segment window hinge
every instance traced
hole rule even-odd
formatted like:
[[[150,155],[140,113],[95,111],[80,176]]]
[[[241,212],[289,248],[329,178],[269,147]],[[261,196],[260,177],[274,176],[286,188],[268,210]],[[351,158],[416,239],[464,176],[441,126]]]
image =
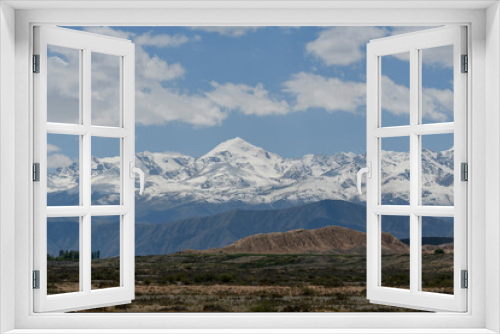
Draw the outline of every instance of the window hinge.
[[[461,273],[461,288],[463,289],[467,289],[468,287],[468,271],[466,270],[462,270]]]
[[[34,54],[33,57],[33,65],[32,63],[33,69],[33,73],[40,73],[40,55],[36,54]]]
[[[461,181],[468,181],[468,164],[466,163],[461,163]]]
[[[34,270],[33,273],[33,278],[32,276],[33,281],[32,285],[33,289],[40,289],[40,271],[38,270]]]
[[[40,180],[40,163],[34,163],[33,165],[32,176],[32,180],[35,182],[39,182]]]
[[[468,55],[462,54],[461,57],[461,73],[468,73]]]

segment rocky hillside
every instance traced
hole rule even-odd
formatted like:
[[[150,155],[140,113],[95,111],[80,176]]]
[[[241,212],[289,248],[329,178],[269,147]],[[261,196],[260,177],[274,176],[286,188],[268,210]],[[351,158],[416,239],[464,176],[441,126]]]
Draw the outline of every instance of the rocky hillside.
[[[237,254],[302,254],[306,253],[333,254],[366,255],[366,234],[362,232],[356,231],[348,228],[335,226],[327,226],[322,228],[311,230],[300,229],[286,232],[260,234],[244,238],[222,248],[206,250],[202,253]],[[409,251],[409,247],[387,232],[382,234],[382,249],[385,254],[407,254]]]

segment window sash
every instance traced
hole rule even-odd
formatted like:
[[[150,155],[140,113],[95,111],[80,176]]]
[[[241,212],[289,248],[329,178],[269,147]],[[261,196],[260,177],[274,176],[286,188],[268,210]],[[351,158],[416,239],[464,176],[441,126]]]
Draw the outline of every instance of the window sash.
[[[34,183],[34,243],[35,255],[33,268],[40,271],[40,288],[34,290],[34,312],[71,311],[127,303],[134,298],[134,255],[135,251],[134,236],[134,179],[129,178],[129,162],[133,162],[135,157],[134,78],[134,46],[131,41],[60,28],[41,26],[35,27],[34,46],[34,54],[40,54],[40,73],[34,74],[34,161],[40,163],[40,182]],[[47,122],[47,45],[55,45],[79,50],[80,54],[80,115],[78,124],[68,124]],[[47,295],[47,217],[79,217],[79,288],[79,292],[51,295]],[[80,206],[47,207],[47,134],[79,135],[80,168],[79,170]],[[92,126],[91,121],[91,52],[96,52],[120,56],[120,127],[112,127]],[[91,289],[91,216],[109,216],[120,215],[120,287],[95,290]],[[94,135],[120,139],[121,173],[121,183],[120,205],[91,206],[91,139]]]
[[[467,53],[465,40],[466,36],[466,27],[453,26],[433,29],[370,41],[367,47],[367,162],[371,163],[373,169],[371,178],[367,180],[367,298],[373,303],[427,310],[466,312],[467,308],[467,289],[461,289],[461,270],[467,270],[467,183],[460,180],[460,162],[467,162],[467,75],[460,73],[460,55]],[[454,217],[454,296],[421,291],[421,220],[423,216]],[[454,122],[427,124],[421,124],[421,67],[420,50],[445,45],[454,45]],[[421,135],[454,133],[454,207],[420,206],[421,182]],[[401,215],[410,217],[410,290],[385,287],[381,286],[381,215]],[[404,126],[383,128],[381,122],[381,57],[404,52],[410,52],[410,125]],[[381,205],[381,139],[396,136],[407,136],[410,140],[410,205]]]

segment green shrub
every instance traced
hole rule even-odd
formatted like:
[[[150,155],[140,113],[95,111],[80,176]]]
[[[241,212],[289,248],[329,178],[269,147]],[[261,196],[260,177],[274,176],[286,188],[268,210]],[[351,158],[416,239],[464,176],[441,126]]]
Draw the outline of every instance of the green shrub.
[[[252,306],[249,308],[249,312],[276,312],[277,310],[275,306],[270,303],[266,301],[259,304]]]
[[[316,291],[310,288],[306,287],[304,289],[303,287],[301,294],[304,296],[314,296],[316,295]]]

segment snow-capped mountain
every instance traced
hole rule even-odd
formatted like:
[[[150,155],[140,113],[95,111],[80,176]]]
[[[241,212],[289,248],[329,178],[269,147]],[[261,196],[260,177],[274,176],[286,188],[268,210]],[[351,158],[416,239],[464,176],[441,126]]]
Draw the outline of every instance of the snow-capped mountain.
[[[198,158],[171,152],[155,153],[146,151],[137,154],[136,163],[146,174],[146,183],[144,195],[140,200],[158,205],[168,206],[172,203],[198,203],[225,204],[237,202],[252,205],[270,204],[279,202],[294,205],[329,199],[337,199],[354,202],[364,202],[364,195],[360,196],[356,191],[356,172],[365,165],[366,156],[349,152],[332,155],[306,155],[300,158],[285,158],[253,145],[240,138],[234,138],[220,144],[204,155]],[[423,168],[423,200],[425,204],[448,205],[453,203],[453,149],[446,151],[438,152],[423,150],[422,154]],[[382,194],[383,202],[396,204],[409,202],[409,157],[407,153],[399,152],[384,152],[382,163]],[[116,202],[119,185],[119,160],[115,158],[102,159],[94,157],[92,163],[93,200],[101,204]],[[74,164],[69,167],[50,172],[48,181],[49,197],[54,200],[78,195],[78,165]]]

